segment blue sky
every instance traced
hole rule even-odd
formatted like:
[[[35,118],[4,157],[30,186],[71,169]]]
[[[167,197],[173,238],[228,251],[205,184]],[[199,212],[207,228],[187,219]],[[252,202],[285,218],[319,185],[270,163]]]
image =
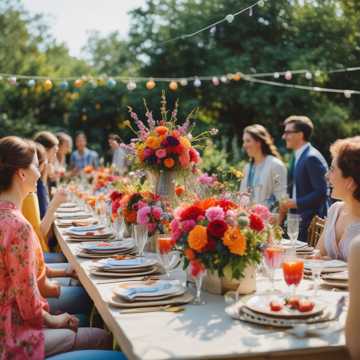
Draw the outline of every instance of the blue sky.
[[[128,11],[134,8],[145,4],[145,0],[23,0],[24,7],[31,13],[41,13],[46,15],[46,22],[50,25],[52,35],[58,40],[67,44],[71,55],[76,56],[81,56],[81,48],[85,45],[87,37],[87,32],[91,30],[97,30],[104,34],[117,30],[125,37],[129,28],[129,20]]]

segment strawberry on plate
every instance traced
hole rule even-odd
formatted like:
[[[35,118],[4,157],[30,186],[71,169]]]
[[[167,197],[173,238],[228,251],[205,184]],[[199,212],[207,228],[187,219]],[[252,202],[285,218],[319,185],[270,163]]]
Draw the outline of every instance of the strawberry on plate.
[[[282,310],[283,308],[283,303],[279,301],[274,300],[270,302],[270,307],[271,311],[277,312]]]
[[[301,312],[308,312],[312,311],[315,305],[312,301],[305,299],[303,299],[299,301],[298,311],[299,310]]]
[[[297,309],[299,308],[299,304],[300,300],[299,297],[295,296],[292,296],[288,298],[287,297],[285,301],[286,305],[292,309]]]

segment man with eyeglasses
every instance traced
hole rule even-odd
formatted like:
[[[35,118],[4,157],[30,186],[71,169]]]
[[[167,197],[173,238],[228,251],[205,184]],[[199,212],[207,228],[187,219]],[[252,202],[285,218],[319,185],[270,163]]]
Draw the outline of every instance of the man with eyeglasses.
[[[294,151],[290,164],[288,174],[288,192],[290,199],[282,202],[280,210],[282,213],[291,212],[299,214],[301,218],[299,238],[300,241],[307,242],[308,228],[311,222],[312,218],[316,215],[323,217],[327,216],[328,202],[328,186],[325,175],[328,170],[328,166],[325,159],[320,152],[311,145],[310,140],[314,127],[312,122],[307,116],[291,116],[284,121],[285,129],[283,135],[287,148]]]

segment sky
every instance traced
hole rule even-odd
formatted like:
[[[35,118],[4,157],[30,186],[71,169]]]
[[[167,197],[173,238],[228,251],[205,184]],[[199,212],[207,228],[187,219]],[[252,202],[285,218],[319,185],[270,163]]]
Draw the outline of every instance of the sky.
[[[122,36],[126,37],[129,29],[129,22],[130,18],[127,12],[132,9],[145,4],[146,0],[23,0],[24,7],[31,13],[40,13],[44,14],[52,34],[58,41],[66,43],[72,56],[81,57],[81,49],[86,43],[88,30],[99,30],[103,36],[113,31],[119,31]]]

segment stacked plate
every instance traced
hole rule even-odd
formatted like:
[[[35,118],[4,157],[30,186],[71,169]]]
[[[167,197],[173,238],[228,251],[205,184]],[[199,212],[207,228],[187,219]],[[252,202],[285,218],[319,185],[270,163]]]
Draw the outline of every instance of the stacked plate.
[[[190,302],[193,297],[180,283],[179,281],[173,280],[154,280],[156,281],[131,282],[131,281],[122,283],[113,289],[113,296],[108,301],[111,305],[122,308],[138,308],[140,307],[183,304]]]
[[[66,235],[69,235],[69,240],[74,241],[91,241],[106,240],[110,240],[114,238],[114,235],[111,229],[107,229],[100,225],[91,225],[84,227],[72,227],[66,230]]]
[[[65,203],[60,206],[59,209],[77,208],[75,207],[77,207],[77,204],[76,203],[68,202],[69,203]]]
[[[347,289],[348,287],[348,282],[349,276],[348,271],[342,271],[342,272],[323,274],[322,277],[322,284],[328,286],[343,289]]]
[[[130,255],[132,256],[135,252],[135,247],[134,242],[130,240],[130,241],[101,242],[93,243],[94,242],[85,243],[81,244],[79,252],[78,251],[77,256],[87,258],[108,258],[115,255],[122,255],[120,256]]]
[[[308,324],[325,321],[331,316],[327,310],[326,312],[327,305],[319,300],[314,301],[314,306],[310,311],[302,312],[296,309],[293,309],[288,306],[284,305],[280,311],[275,311],[271,310],[270,304],[274,297],[270,295],[254,295],[243,301],[238,302],[226,308],[227,314],[236,319],[261,325],[275,327],[281,327],[285,328],[300,324]]]
[[[312,255],[314,248],[310,246],[306,243],[300,241],[296,241],[295,243],[296,253],[297,255],[302,256]],[[284,239],[281,242],[281,246],[285,248],[290,248],[292,247],[292,243],[290,240]]]
[[[91,273],[94,275],[101,276],[117,278],[118,277],[122,278],[127,277],[142,276],[156,274],[160,273],[162,270],[156,259],[152,259],[141,257],[132,257],[123,259],[119,259],[115,258],[104,259],[96,263]],[[135,251],[134,246],[131,251]],[[129,243],[133,241],[130,240]]]
[[[327,274],[343,272],[347,270],[347,263],[343,261],[339,260],[328,260],[313,259],[309,260],[305,260],[304,263],[304,274],[307,275],[312,275],[312,269],[315,268],[321,268],[321,273],[322,275]]]
[[[71,208],[65,207],[60,207],[57,209],[57,213],[60,214],[73,213],[77,213],[83,211],[78,207],[69,207]]]
[[[94,218],[90,218],[86,219],[57,219],[55,222],[57,226],[62,227],[73,227],[71,226],[77,227],[81,227],[93,225],[97,224],[98,222],[99,221]]]
[[[79,211],[77,208],[74,212],[73,208],[72,211],[68,212],[62,212],[58,209],[55,215],[56,215],[57,219],[72,219],[70,220],[79,219],[87,219],[92,218],[92,214],[89,213],[82,210]]]

